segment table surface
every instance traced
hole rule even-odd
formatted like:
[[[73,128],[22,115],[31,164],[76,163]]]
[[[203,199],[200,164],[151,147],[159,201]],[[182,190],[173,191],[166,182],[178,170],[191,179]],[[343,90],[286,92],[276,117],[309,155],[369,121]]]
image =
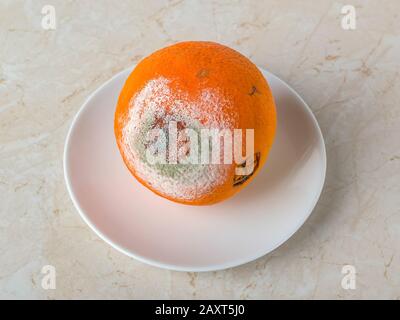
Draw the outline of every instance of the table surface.
[[[377,1],[369,0],[349,1],[356,9],[356,30],[345,30],[342,26],[342,4],[336,1],[293,0],[259,1],[158,1],[98,1],[94,7],[91,1],[51,1],[56,13],[56,30],[43,30],[43,1],[2,0],[0,4],[0,298],[36,298],[40,299],[83,298],[222,298],[226,299],[309,298],[400,298],[400,58],[400,2],[396,0]],[[308,102],[320,125],[326,142],[328,161],[326,184],[318,204],[309,220],[291,239],[272,253],[246,265],[223,271],[204,273],[186,273],[163,270],[145,265],[119,253],[95,235],[78,215],[67,193],[63,176],[62,156],[67,131],[74,116],[88,95],[110,77],[157,49],[182,40],[212,40],[231,46],[288,82]],[[44,290],[42,267],[50,264],[56,269],[56,290]],[[343,286],[342,267],[351,264],[356,270],[356,288],[347,290]]]

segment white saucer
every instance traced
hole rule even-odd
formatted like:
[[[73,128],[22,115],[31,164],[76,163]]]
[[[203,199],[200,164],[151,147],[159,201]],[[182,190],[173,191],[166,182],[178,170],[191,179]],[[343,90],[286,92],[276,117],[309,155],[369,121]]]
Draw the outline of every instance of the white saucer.
[[[67,137],[64,156],[64,171],[67,188],[75,206],[86,223],[103,239],[118,250],[145,263],[164,268],[183,271],[210,271],[237,266],[261,257],[276,248],[288,239],[301,227],[312,211],[320,195],[324,183],[326,167],[326,157],[324,141],[317,122],[309,108],[297,93],[281,80],[269,72],[262,70],[269,83],[276,101],[278,117],[277,135],[267,163],[251,184],[234,197],[222,203],[212,206],[198,207],[176,204],[153,194],[133,178],[123,163],[115,141],[113,127],[114,112],[119,93],[132,67],[115,76],[99,88],[88,98],[74,119]]]

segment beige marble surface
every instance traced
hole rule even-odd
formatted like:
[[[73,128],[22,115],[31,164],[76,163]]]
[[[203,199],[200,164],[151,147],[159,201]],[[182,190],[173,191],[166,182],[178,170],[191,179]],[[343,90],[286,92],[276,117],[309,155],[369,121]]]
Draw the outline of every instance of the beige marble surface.
[[[0,0],[0,298],[248,298],[391,298],[400,299],[400,4],[399,0],[297,1],[293,0],[259,1],[145,1],[28,1]],[[310,219],[289,241],[272,253],[254,262],[230,270],[200,274],[172,272],[151,267],[135,261],[116,251],[96,236],[79,217],[67,193],[63,178],[62,157],[65,137],[73,116],[90,93],[117,72],[135,63],[154,50],[180,40],[213,40],[229,45],[284,79],[298,91],[310,105],[319,122],[326,141],[328,160],[326,185],[320,200]],[[357,15],[357,30],[345,31],[341,26],[343,4],[354,4]],[[342,265],[353,264],[357,271],[356,290],[345,290],[341,287]],[[56,267],[57,277],[56,290],[43,290],[41,268],[48,264]],[[56,30],[43,30],[41,9],[48,3],[56,8]]]

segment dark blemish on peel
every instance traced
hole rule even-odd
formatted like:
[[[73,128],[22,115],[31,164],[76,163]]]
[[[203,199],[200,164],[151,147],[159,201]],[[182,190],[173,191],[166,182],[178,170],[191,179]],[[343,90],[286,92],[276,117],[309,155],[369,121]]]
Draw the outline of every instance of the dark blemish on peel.
[[[252,88],[250,92],[249,93],[250,96],[252,96],[257,93],[260,93],[257,88],[256,86],[252,86]]]
[[[197,77],[200,78],[208,77],[209,73],[210,72],[206,69],[202,69],[197,73]]]
[[[233,186],[238,186],[242,184],[250,178],[257,170],[259,166],[260,158],[260,152],[258,152],[255,154],[254,161],[254,167],[252,173],[251,173],[248,175],[235,175],[234,177]],[[246,161],[239,165],[237,166],[241,168],[247,167],[246,166]]]

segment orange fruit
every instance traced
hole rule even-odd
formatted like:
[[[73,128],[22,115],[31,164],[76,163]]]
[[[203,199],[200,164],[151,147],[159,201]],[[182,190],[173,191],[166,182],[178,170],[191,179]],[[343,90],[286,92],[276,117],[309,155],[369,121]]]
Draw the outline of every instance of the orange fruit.
[[[276,127],[276,111],[272,94],[266,80],[256,66],[247,58],[231,48],[212,42],[191,42],[178,43],[154,52],[139,63],[128,77],[120,94],[116,109],[114,126],[116,139],[120,152],[127,167],[139,182],[157,194],[176,202],[194,205],[207,205],[219,202],[230,197],[246,186],[256,175],[265,163],[274,138]],[[227,154],[232,151],[231,161],[223,159],[223,155]],[[220,144],[213,159],[214,142]],[[235,132],[241,133],[241,140],[234,140]],[[213,131],[216,135],[215,141],[209,135]],[[239,148],[238,158],[233,151]],[[247,146],[251,152],[247,154]]]

